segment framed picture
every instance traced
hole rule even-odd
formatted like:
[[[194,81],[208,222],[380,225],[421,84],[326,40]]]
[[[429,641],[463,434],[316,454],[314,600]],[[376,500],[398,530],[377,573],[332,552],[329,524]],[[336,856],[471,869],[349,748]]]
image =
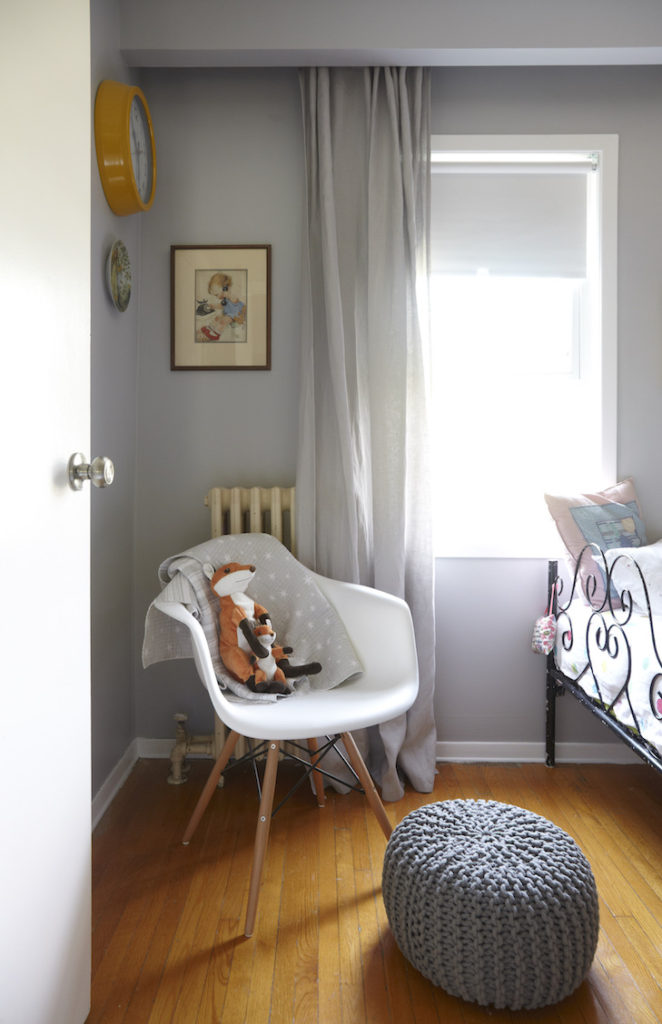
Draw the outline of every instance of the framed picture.
[[[270,369],[270,245],[185,245],[171,247],[171,370],[191,370]]]

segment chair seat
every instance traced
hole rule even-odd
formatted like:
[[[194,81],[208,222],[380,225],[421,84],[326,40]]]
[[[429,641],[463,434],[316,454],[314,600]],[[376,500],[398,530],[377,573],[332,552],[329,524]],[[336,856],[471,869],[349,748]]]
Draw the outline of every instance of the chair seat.
[[[266,704],[234,702],[221,697],[224,702],[222,718],[226,725],[245,736],[257,739],[304,739],[333,732],[352,731],[390,720],[409,709],[416,691],[411,680],[405,680],[398,686],[393,685],[382,691],[375,691],[370,679],[363,676],[350,680],[329,691],[312,691],[308,693],[295,693],[274,703]],[[343,706],[339,710],[340,699]]]
[[[216,712],[225,725],[243,735],[258,739],[306,739],[312,736],[356,730],[387,721],[406,711],[414,702],[419,687],[415,643],[410,613],[404,601],[385,593],[311,574],[319,587],[339,614],[365,671],[330,690],[300,691],[271,703],[245,702],[229,699],[219,687],[213,668],[204,632],[196,618],[180,603],[156,600],[155,607],[186,625],[190,632],[196,666]]]

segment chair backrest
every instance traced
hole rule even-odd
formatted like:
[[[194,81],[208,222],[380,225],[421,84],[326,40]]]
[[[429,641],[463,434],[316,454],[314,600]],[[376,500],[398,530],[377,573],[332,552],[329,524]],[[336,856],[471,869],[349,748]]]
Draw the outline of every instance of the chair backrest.
[[[214,487],[206,494],[205,505],[210,509],[211,521],[211,537],[216,538],[227,534],[248,533],[266,533],[275,537],[296,556],[295,503],[295,486],[265,488],[254,486],[250,487]]]

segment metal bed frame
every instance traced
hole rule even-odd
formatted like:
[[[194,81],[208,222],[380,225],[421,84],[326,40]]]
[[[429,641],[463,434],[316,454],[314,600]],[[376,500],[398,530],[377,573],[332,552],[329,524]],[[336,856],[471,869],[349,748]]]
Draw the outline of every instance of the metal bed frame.
[[[627,629],[634,611],[630,593],[624,590],[620,595],[618,601],[614,600],[610,573],[603,551],[590,544],[581,553],[575,569],[570,595],[566,602],[561,601],[565,582],[558,572],[558,563],[555,559],[548,562],[548,605],[557,617],[557,630],[565,651],[572,649],[574,635],[571,619],[571,605],[573,598],[581,588],[593,610],[586,627],[588,664],[576,680],[571,679],[557,668],[553,649],[546,657],[546,764],[552,767],[555,763],[555,744],[556,732],[555,715],[557,698],[567,692],[571,694],[630,749],[655,770],[662,772],[662,754],[639,733],[638,729],[623,724],[615,716],[613,705],[625,695],[636,724],[637,719],[630,702],[629,690],[632,674],[632,651]],[[602,654],[614,658],[624,651],[627,659],[627,672],[622,685],[612,702],[606,703],[593,698],[582,689],[578,681],[587,673],[592,675],[598,693],[600,693],[600,683],[592,664],[589,634],[593,636],[593,647]],[[662,662],[657,644],[647,585],[640,568],[634,559],[641,580],[648,608],[648,616],[654,654],[657,662],[651,669],[649,688],[652,709],[654,687],[662,681]],[[600,599],[595,577],[591,574],[581,583],[580,568],[585,552],[591,550],[594,560],[601,556],[606,581],[604,596]]]

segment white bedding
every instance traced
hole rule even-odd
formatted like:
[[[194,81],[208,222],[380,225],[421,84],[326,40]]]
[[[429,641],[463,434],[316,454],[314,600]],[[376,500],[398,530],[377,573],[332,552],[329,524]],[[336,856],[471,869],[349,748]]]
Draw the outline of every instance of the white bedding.
[[[613,704],[613,713],[620,722],[629,727],[637,727],[640,734],[662,754],[662,663],[655,649],[662,657],[662,615],[655,616],[651,623],[647,615],[633,614],[622,630],[617,623],[626,617],[622,610],[604,614],[595,612],[581,600],[574,600],[566,614],[559,613],[555,651],[555,659],[558,668],[571,679],[576,681],[587,694],[608,706]],[[564,651],[563,636],[572,622],[572,647]],[[625,693],[624,685],[629,674],[630,681]],[[581,674],[590,660],[590,666]]]

